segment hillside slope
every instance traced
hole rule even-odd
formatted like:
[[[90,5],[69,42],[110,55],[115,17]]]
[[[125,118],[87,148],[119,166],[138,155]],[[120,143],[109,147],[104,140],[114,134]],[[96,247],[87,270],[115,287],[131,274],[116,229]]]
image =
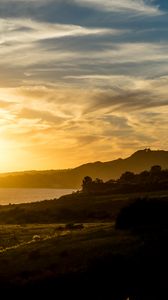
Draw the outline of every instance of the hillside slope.
[[[82,180],[85,176],[90,176],[94,178],[100,178],[104,180],[115,179],[119,177],[126,171],[132,171],[138,173],[144,170],[148,170],[154,165],[159,165],[166,170],[168,167],[168,151],[159,150],[157,151],[153,151],[149,149],[141,150],[136,152],[129,157],[125,159],[119,159],[107,162],[97,162],[85,164],[73,169],[61,170],[37,171],[20,172],[1,174],[0,179],[0,187],[16,187],[23,188],[21,187],[34,188],[75,188],[80,189]]]

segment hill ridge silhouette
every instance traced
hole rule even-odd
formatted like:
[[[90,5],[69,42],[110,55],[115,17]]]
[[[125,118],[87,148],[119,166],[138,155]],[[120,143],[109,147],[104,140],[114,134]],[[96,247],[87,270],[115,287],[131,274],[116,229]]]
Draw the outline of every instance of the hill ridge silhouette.
[[[141,172],[145,170],[149,170],[154,165],[160,165],[163,169],[168,169],[168,151],[162,150],[155,150],[145,149],[143,150],[138,150],[128,157],[116,159],[111,161],[103,162],[99,161],[87,163],[71,169],[57,170],[33,171],[16,172],[12,173],[7,173],[1,174],[0,179],[0,187],[13,187],[48,188],[71,188],[80,189],[82,180],[85,176],[89,176],[93,178],[100,178],[104,180],[115,179],[119,178],[124,172],[129,171],[136,173]]]

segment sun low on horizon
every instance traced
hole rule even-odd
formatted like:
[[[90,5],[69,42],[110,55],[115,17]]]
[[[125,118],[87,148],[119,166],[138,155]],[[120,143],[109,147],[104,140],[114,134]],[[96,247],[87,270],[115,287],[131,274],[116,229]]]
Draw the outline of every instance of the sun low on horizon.
[[[96,161],[106,161],[127,156],[139,149],[147,148],[168,150],[167,128],[168,109],[168,3],[163,0],[68,0],[36,0],[32,1],[24,0],[0,0],[0,124],[0,172],[25,170],[62,169],[74,167],[84,163]]]

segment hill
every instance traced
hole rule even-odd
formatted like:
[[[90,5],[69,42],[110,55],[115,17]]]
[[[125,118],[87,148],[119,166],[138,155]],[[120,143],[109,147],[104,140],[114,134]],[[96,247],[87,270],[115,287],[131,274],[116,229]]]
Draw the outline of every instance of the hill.
[[[7,188],[12,187],[21,188],[25,187],[26,188],[73,188],[80,189],[82,180],[85,176],[90,176],[93,178],[100,178],[106,181],[110,179],[115,179],[120,177],[123,172],[130,171],[137,173],[141,172],[145,170],[149,170],[153,165],[159,165],[166,170],[168,167],[168,151],[159,150],[155,151],[148,149],[143,149],[145,150],[140,150],[134,153],[129,157],[124,159],[119,158],[119,159],[107,162],[97,162],[85,164],[80,166],[73,169],[61,170],[37,171],[18,172],[12,173],[7,173],[1,174],[0,179],[0,187],[4,187]]]

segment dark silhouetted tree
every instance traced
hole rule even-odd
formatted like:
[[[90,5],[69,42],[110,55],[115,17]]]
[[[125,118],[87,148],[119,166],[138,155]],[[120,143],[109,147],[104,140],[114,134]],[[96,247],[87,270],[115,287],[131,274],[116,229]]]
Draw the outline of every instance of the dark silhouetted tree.
[[[150,173],[153,174],[159,174],[162,170],[161,166],[157,165],[155,165],[151,167]]]
[[[134,181],[135,177],[135,174],[132,172],[126,171],[128,172],[123,173],[120,178],[119,180],[122,182],[128,182],[126,183]]]
[[[91,177],[89,176],[85,176],[87,177],[84,177],[82,184],[82,188],[83,192],[90,192],[93,181]]]

